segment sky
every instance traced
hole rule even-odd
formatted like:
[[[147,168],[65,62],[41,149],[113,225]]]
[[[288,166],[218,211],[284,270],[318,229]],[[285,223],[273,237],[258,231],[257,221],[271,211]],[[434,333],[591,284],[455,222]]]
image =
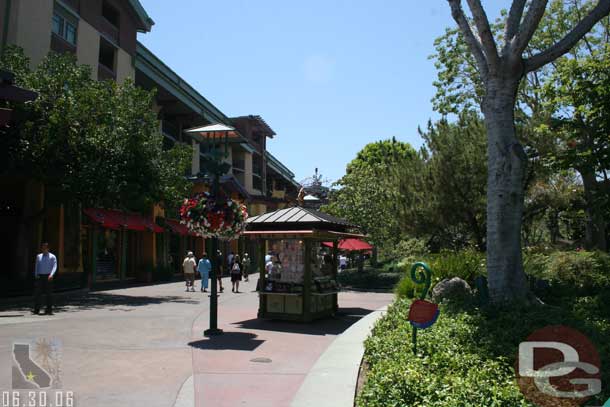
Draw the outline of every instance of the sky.
[[[417,132],[418,125],[424,127],[429,119],[439,117],[432,109],[431,99],[435,92],[433,85],[436,75],[433,61],[428,58],[434,52],[433,39],[443,34],[446,27],[454,26],[446,0],[317,0],[297,1],[275,0],[180,0],[174,1],[140,0],[155,24],[150,33],[137,35],[139,40],[193,87],[229,117],[252,114],[262,116],[277,135],[267,143],[268,150],[294,172],[298,182],[312,175],[317,167],[324,178],[332,182],[344,175],[346,166],[367,143],[394,137],[418,148],[422,142]],[[498,15],[499,9],[511,5],[507,0],[483,0],[491,20]]]

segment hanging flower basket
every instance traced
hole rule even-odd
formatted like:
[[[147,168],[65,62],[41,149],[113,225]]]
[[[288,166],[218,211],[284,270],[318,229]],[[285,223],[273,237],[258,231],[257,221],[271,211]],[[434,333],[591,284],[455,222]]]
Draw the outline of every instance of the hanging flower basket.
[[[244,230],[245,226],[245,222],[248,216],[246,206],[229,198],[221,198],[217,201],[209,196],[207,193],[202,193],[185,200],[180,210],[181,223],[186,225],[190,231],[204,238],[218,238],[222,240],[232,240],[237,239]]]

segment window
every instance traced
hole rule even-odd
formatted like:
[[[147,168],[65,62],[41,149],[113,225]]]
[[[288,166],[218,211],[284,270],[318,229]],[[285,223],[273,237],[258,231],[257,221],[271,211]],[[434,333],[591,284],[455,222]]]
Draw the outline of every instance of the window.
[[[72,45],[76,45],[77,37],[77,23],[65,17],[57,10],[55,10],[53,15],[52,24],[52,32],[66,41]]]
[[[111,71],[115,73],[115,60],[116,48],[108,41],[101,37],[100,38],[99,64]]]
[[[119,27],[120,15],[118,11],[113,7],[105,1],[104,0],[102,7],[102,15],[107,21],[113,25],[118,28]]]

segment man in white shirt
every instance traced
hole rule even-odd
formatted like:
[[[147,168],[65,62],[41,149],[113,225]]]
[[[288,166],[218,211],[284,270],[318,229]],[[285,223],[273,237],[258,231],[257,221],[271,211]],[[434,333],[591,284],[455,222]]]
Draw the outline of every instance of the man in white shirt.
[[[37,255],[35,263],[35,297],[34,314],[39,314],[40,310],[42,293],[44,291],[46,298],[46,307],[45,314],[52,315],[52,308],[53,300],[52,296],[53,286],[53,279],[57,269],[57,261],[56,256],[49,252],[49,245],[47,242],[43,242],[41,246],[42,252]]]
[[[339,258],[339,263],[341,271],[344,271],[347,267],[347,257],[344,255],[340,255]]]

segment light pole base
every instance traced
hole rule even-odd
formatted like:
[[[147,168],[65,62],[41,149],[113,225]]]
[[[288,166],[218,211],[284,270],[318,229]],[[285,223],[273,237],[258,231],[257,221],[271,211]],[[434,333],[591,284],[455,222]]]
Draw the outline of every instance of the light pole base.
[[[216,328],[214,329],[211,328],[204,331],[204,336],[208,337],[211,336],[215,336],[223,334],[223,330],[221,329]]]

